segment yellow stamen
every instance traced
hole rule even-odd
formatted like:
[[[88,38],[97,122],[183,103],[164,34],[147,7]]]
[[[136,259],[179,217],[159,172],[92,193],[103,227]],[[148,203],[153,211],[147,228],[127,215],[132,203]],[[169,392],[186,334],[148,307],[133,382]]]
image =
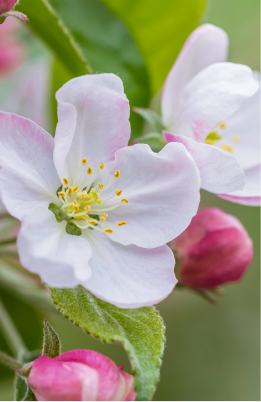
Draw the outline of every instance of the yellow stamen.
[[[69,182],[67,178],[63,178],[63,183],[66,185],[68,185]]]
[[[73,193],[76,193],[79,189],[78,185],[77,187],[76,185],[73,189]]]
[[[127,198],[123,198],[122,200],[121,198],[121,203],[128,203],[129,202]]]
[[[102,217],[106,218],[107,220],[108,214],[107,213],[103,213]]]
[[[114,193],[118,196],[120,196],[121,195],[123,190],[121,188],[120,190],[118,190]]]
[[[86,214],[81,217],[84,219],[89,219],[89,216]]]
[[[87,211],[88,211],[92,208],[90,206],[86,206],[85,209]]]
[[[93,198],[93,195],[92,194],[88,194],[84,197],[84,201],[87,201]]]
[[[83,166],[87,164],[87,158],[85,158],[82,160],[82,164]]]
[[[109,234],[113,233],[113,230],[108,228],[104,230],[105,233],[109,233]]]
[[[240,142],[241,140],[242,139],[238,136],[233,136],[233,141],[236,142]]]
[[[89,174],[89,175],[93,173],[92,169],[90,166],[87,170],[87,174]]]
[[[220,122],[219,127],[221,129],[225,129],[227,127],[227,123],[225,122]]]
[[[101,189],[103,189],[104,185],[102,183],[98,183],[98,187]]]
[[[118,222],[118,226],[126,225],[126,221],[120,221],[122,222]]]
[[[114,176],[115,178],[119,178],[120,176],[120,171],[118,170],[116,170]]]
[[[97,222],[94,218],[92,221],[91,219],[88,223],[91,225],[95,225]]]
[[[66,194],[62,191],[58,192],[58,194],[60,197],[64,197],[65,195]]]
[[[79,207],[80,205],[75,199],[73,202],[73,206],[75,207]]]
[[[100,163],[100,169],[103,170],[105,166],[105,164],[104,163]]]
[[[205,143],[205,144],[214,145],[215,143],[215,141],[211,140],[207,140],[206,138]]]
[[[233,147],[228,144],[224,144],[220,146],[220,150],[221,149],[224,151],[231,153],[233,153]]]
[[[78,192],[77,195],[78,198],[83,198],[84,195],[83,192]]]
[[[67,193],[69,196],[72,192],[72,187],[69,187],[67,190]]]
[[[106,217],[102,217],[101,220],[101,222],[104,222],[108,219]]]

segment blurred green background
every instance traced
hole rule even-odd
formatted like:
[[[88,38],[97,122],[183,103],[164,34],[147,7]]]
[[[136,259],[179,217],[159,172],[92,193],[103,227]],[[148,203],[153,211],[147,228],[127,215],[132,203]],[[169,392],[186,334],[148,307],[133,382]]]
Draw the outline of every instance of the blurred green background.
[[[174,291],[172,295],[158,306],[167,328],[167,341],[161,374],[161,379],[154,400],[260,400],[260,279],[260,209],[255,207],[246,207],[227,202],[203,191],[201,206],[217,206],[238,217],[247,230],[254,243],[254,259],[249,270],[240,284],[227,286],[225,296],[219,297],[218,306],[213,306],[188,291]],[[225,29],[230,38],[230,47],[229,60],[248,65],[255,70],[259,70],[259,49],[260,9],[259,0],[210,0],[208,4],[202,22],[210,22]],[[104,344],[86,334],[80,329],[71,324],[59,314],[53,313],[48,317],[60,335],[64,351],[76,348],[87,348],[94,349],[109,356],[118,364],[123,364],[128,372],[129,364],[126,356],[121,346],[116,344]],[[1,297],[30,348],[41,348],[42,334],[42,316],[36,312],[27,304],[5,291],[1,290]],[[13,392],[12,373],[0,366],[0,400],[13,400]],[[1,349],[9,351],[4,339],[0,336]]]

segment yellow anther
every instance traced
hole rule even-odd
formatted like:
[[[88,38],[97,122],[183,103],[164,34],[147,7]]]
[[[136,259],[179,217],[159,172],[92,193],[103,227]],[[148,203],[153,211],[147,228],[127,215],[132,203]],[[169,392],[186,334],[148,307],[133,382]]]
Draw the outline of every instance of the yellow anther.
[[[80,205],[75,199],[73,202],[73,206],[75,207],[79,207]]]
[[[86,206],[85,209],[87,211],[88,211],[92,208],[90,206]]]
[[[80,216],[84,219],[89,219],[89,217],[86,213],[85,215]]]
[[[124,198],[120,200],[122,201],[120,202],[124,203],[128,203],[129,202],[127,198]]]
[[[114,193],[118,196],[120,196],[121,195],[123,190],[121,188],[120,190],[118,190]]]
[[[206,139],[205,142],[205,144],[214,145],[215,143],[215,141],[208,139]]]
[[[92,194],[88,194],[84,197],[84,201],[87,201],[93,198],[93,195]]]
[[[220,146],[220,150],[221,149],[224,151],[231,153],[233,153],[233,147],[228,144],[224,144]]]
[[[85,158],[82,160],[82,164],[83,166],[87,164],[87,158]]]
[[[83,198],[84,195],[83,192],[78,192],[77,195],[78,198]]]
[[[76,193],[79,189],[78,185],[77,187],[76,185],[73,189],[73,193]]]
[[[72,192],[72,187],[69,187],[67,190],[67,193],[69,196]]]
[[[108,214],[107,213],[103,213],[102,217],[106,218],[107,220]]]
[[[68,185],[69,182],[67,178],[63,178],[63,183],[66,185]]]
[[[109,234],[113,233],[113,230],[108,228],[107,227],[104,231],[105,233],[109,233]]]
[[[225,122],[220,122],[219,125],[220,130],[221,129],[225,129],[227,127],[227,123]]]
[[[98,187],[101,189],[103,189],[104,185],[102,183],[98,183]]]
[[[88,223],[91,225],[95,225],[97,222],[94,218],[92,221],[91,219]]]
[[[92,174],[92,172],[93,172],[91,167],[90,166],[87,170],[87,174]]]
[[[60,197],[64,197],[65,195],[66,194],[62,191],[58,192],[58,194]]]
[[[105,166],[105,164],[104,163],[100,163],[100,169],[103,170]]]
[[[240,142],[241,140],[242,139],[238,136],[233,136],[233,141],[236,142]]]
[[[101,222],[104,222],[108,219],[106,217],[102,217],[101,220]]]
[[[126,221],[120,221],[122,222],[118,222],[118,226],[121,226],[126,225]]]
[[[120,171],[118,170],[116,170],[114,176],[115,178],[119,178],[120,176]]]

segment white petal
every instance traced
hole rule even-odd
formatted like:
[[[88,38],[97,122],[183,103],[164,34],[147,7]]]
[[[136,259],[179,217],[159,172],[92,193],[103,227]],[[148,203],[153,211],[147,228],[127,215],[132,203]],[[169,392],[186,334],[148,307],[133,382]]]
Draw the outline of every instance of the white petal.
[[[209,66],[196,75],[185,87],[180,99],[175,127],[175,133],[193,138],[202,143],[205,138],[216,124],[225,119],[239,108],[243,101],[252,96],[258,90],[258,82],[254,80],[252,71],[249,67],[237,64],[229,63],[217,63]]]
[[[92,276],[88,281],[81,284],[98,297],[121,308],[136,308],[155,304],[166,298],[173,289],[177,281],[174,274],[174,256],[167,245],[153,249],[144,249],[133,245],[123,246],[112,241],[108,237],[103,234],[93,230],[85,233],[92,247],[92,256],[89,262],[92,272]]]
[[[242,189],[245,183],[244,176],[244,171],[235,158],[230,154],[220,149],[215,146],[197,142],[190,138],[169,133],[164,132],[164,135],[167,142],[177,142],[183,144],[192,156],[199,170],[201,179],[201,188],[214,193],[223,193]]]
[[[260,165],[253,168],[245,170],[245,174],[246,184],[243,190],[230,193],[231,194],[220,194],[219,196],[230,201],[246,205],[259,206],[260,204],[261,189],[260,186]]]
[[[260,89],[251,98],[245,101],[239,109],[225,120],[226,127],[218,132],[222,136],[222,140],[216,144],[219,145],[224,142],[230,144],[233,148],[233,155],[244,169],[248,169],[260,164]]]
[[[227,57],[228,41],[228,36],[222,29],[210,24],[205,24],[194,30],[185,43],[165,82],[162,95],[162,109],[163,121],[169,131],[172,131],[177,111],[179,100],[183,90],[187,83],[198,73],[209,65],[220,62],[225,62]]]
[[[199,192],[200,180],[198,171],[192,158],[183,145],[179,144],[168,144],[158,154],[151,151],[148,145],[140,144],[122,149],[116,152],[115,160],[106,165],[102,174],[108,176],[101,182],[106,185],[117,168],[121,171],[120,176],[108,190],[100,196],[103,199],[112,194],[118,189],[123,189],[122,195],[113,199],[108,205],[117,204],[122,197],[129,200],[128,204],[123,203],[116,209],[109,212],[106,223],[110,228],[110,223],[117,225],[117,222],[126,221],[126,225],[113,228],[113,234],[109,235],[111,239],[125,245],[134,244],[140,247],[152,248],[164,245],[184,231],[197,211],[200,198]]]
[[[76,286],[83,280],[87,280],[91,275],[91,269],[88,262],[91,255],[91,247],[87,240],[81,236],[75,236],[67,234],[65,228],[67,221],[57,222],[53,213],[46,208],[40,206],[32,210],[30,214],[25,217],[22,223],[17,243],[21,264],[32,272],[37,273],[48,285],[56,287],[72,287]]]
[[[9,212],[16,217],[20,219],[38,203],[50,203],[53,198],[57,200],[56,191],[61,184],[53,162],[53,149],[54,145],[52,136],[30,120],[8,113],[0,112],[0,146],[1,150],[0,157],[0,184],[2,201]]]
[[[127,145],[129,140],[130,135],[129,112],[130,114],[129,103],[124,92],[123,84],[120,78],[113,74],[98,74],[96,75],[87,75],[73,79],[68,82],[57,92],[56,96],[58,103],[58,123],[55,138],[54,160],[60,178],[67,177],[71,181],[83,158],[87,158],[90,165],[96,170],[101,162],[105,163],[114,158],[115,151]],[[86,173],[82,168],[82,174]]]

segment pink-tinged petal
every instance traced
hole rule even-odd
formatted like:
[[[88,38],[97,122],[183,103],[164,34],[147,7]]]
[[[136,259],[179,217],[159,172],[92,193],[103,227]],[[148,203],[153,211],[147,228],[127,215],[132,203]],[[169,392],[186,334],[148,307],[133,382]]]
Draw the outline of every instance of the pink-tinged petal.
[[[0,112],[0,146],[1,150],[0,157],[0,187],[2,200],[7,210],[14,216],[20,219],[39,203],[47,206],[56,195],[56,191],[60,185],[60,181],[55,168],[52,157],[54,145],[52,136],[31,121],[22,117],[8,113]]]
[[[207,67],[196,75],[185,87],[180,98],[174,130],[178,134],[187,136],[195,139],[202,143],[206,137],[210,132],[220,121],[225,119],[237,110],[245,100],[253,95],[258,89],[258,83],[253,77],[252,71],[249,67],[232,63],[216,63]]]
[[[210,24],[205,24],[194,30],[185,43],[165,82],[162,95],[162,109],[163,121],[169,131],[172,131],[177,113],[179,101],[183,90],[186,85],[195,75],[208,66],[212,64],[226,61],[228,46],[228,38],[226,33],[222,29]]]
[[[192,156],[199,170],[201,179],[201,188],[214,193],[223,193],[243,189],[245,182],[244,175],[244,171],[235,158],[230,154],[212,145],[197,142],[190,138],[165,132],[164,131],[164,136],[167,142],[177,142],[183,144]]]
[[[11,44],[0,44],[0,74],[3,75],[10,72],[15,69],[19,66],[23,59],[24,51],[23,46],[17,43],[13,43]]]
[[[254,168],[245,170],[245,175],[246,183],[244,187],[241,191],[237,191],[229,194],[218,194],[220,197],[233,202],[245,205],[256,206],[260,206],[261,201],[260,198],[261,194],[260,177],[260,165]]]
[[[86,282],[82,282],[82,285],[98,297],[121,308],[136,308],[144,306],[150,306],[159,302],[167,297],[173,289],[177,281],[174,274],[174,258],[172,252],[166,245],[153,249],[140,248],[134,245],[124,246],[110,240],[106,235],[94,230],[84,232],[84,236],[86,236],[92,247],[92,256],[89,262],[92,272],[91,278]]]
[[[38,400],[45,401],[65,401],[69,400],[74,401],[114,401],[135,400],[135,393],[133,389],[133,377],[126,373],[111,360],[107,357],[97,352],[90,350],[79,349],[66,352],[53,359],[46,356],[41,356],[34,361],[28,380],[29,385],[35,394]]]
[[[199,211],[192,221],[190,226],[176,239],[169,245],[178,255],[180,260],[179,271],[179,278],[182,284],[194,288],[212,289],[227,283],[240,280],[249,266],[253,256],[253,244],[246,231],[239,220],[233,216],[228,214],[217,208],[206,208]]]
[[[219,130],[218,134],[222,136],[221,140],[217,142],[217,146],[223,143],[227,143],[233,147],[233,155],[244,169],[249,169],[260,164],[260,88],[251,98],[245,101],[239,109],[225,120],[225,127]]]
[[[118,189],[123,189],[121,196],[108,202],[108,207],[119,203],[122,198],[127,198],[129,203],[123,203],[117,208],[108,212],[108,218],[106,223],[116,225],[113,229],[113,233],[109,235],[111,239],[125,245],[134,244],[140,247],[151,248],[163,245],[170,241],[184,231],[197,211],[200,199],[199,189],[200,185],[200,177],[194,161],[183,145],[177,144],[167,144],[159,153],[155,153],[145,144],[137,144],[117,151],[114,161],[106,165],[99,180],[106,185],[112,178],[116,169],[120,169],[120,176],[107,191],[101,194],[101,198],[105,199],[111,195]],[[127,224],[119,227],[116,222],[126,221]]]
[[[0,0],[0,14],[10,11],[15,5],[18,0]]]
[[[58,287],[76,287],[80,282],[89,278],[91,274],[91,269],[88,262],[91,256],[91,248],[88,242],[81,236],[75,236],[67,234],[65,230],[67,221],[57,222],[53,213],[46,207],[39,206],[33,209],[23,220],[17,243],[21,264],[32,272],[39,274],[43,281],[51,286]]]
[[[55,138],[54,160],[58,173],[60,177],[68,177],[69,181],[73,179],[75,173],[83,158],[87,158],[89,163],[95,171],[101,162],[105,163],[114,159],[115,152],[128,144],[130,133],[129,113],[130,113],[129,103],[124,92],[123,84],[120,78],[113,74],[99,74],[95,75],[87,75],[73,79],[68,82],[57,92],[56,96],[58,103],[58,123]],[[79,174],[86,174],[83,170]]]

